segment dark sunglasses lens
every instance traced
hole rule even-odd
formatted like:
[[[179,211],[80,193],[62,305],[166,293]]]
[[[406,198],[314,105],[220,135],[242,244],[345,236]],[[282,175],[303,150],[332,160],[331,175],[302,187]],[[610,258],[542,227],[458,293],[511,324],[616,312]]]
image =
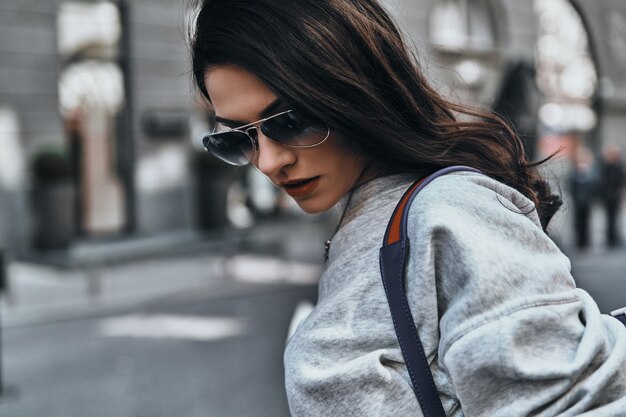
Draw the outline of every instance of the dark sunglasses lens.
[[[328,128],[321,126],[312,120],[302,116],[298,112],[291,111],[291,112],[280,115],[267,120],[260,125],[261,132],[266,136],[273,140],[287,145],[296,146],[311,146],[322,142],[328,136]]]
[[[203,142],[204,146],[210,153],[229,164],[241,166],[246,165],[252,158],[254,151],[253,145],[249,136],[241,132],[233,131],[208,135],[204,137]]]

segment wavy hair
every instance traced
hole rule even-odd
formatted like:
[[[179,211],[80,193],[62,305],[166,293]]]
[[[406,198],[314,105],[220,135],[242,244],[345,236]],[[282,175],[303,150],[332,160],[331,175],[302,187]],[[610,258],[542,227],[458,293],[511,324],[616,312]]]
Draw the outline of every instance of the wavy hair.
[[[391,17],[376,0],[195,0],[192,5],[198,13],[188,31],[194,80],[204,98],[209,99],[204,80],[206,70],[215,65],[237,65],[255,74],[292,107],[328,124],[368,154],[397,171],[432,171],[452,165],[466,165],[476,168],[493,178],[518,190],[535,204],[544,230],[562,202],[560,197],[552,193],[548,184],[539,174],[538,166],[546,161],[530,162],[525,155],[522,142],[507,122],[494,113],[478,110],[446,100],[426,80],[417,61]]]

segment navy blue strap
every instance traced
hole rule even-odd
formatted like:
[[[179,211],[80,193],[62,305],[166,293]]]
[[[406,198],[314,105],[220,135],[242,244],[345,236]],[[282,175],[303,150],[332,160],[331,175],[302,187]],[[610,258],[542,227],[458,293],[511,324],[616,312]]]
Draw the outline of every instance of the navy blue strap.
[[[412,383],[415,394],[425,417],[445,417],[445,412],[442,404],[421,342],[419,338],[406,296],[404,273],[405,269],[406,255],[409,248],[409,240],[406,232],[409,208],[417,193],[436,178],[451,172],[466,171],[481,172],[473,168],[462,166],[455,166],[440,170],[413,184],[402,197],[390,220],[380,252],[380,264],[381,274],[396,333],[401,349]]]

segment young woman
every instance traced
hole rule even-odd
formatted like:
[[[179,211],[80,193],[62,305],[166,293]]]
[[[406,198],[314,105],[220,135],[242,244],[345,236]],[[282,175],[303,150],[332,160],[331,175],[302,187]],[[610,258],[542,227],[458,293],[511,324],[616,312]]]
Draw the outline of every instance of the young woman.
[[[318,305],[289,341],[285,354],[286,386],[292,416],[405,416],[421,414],[394,330],[380,274],[378,253],[387,223],[400,197],[415,180],[451,165],[471,166],[482,173],[458,172],[437,178],[417,196],[407,217],[410,243],[406,280],[410,308],[447,416],[626,416],[626,331],[616,319],[601,315],[591,297],[574,286],[569,262],[545,233],[548,222],[561,203],[524,155],[521,143],[509,127],[496,116],[474,112],[444,100],[425,80],[391,18],[375,0],[204,0],[190,35],[196,85],[213,108],[215,129],[203,139],[207,150],[232,165],[252,164],[277,186],[283,188],[306,212],[315,213],[338,206],[343,215],[329,245],[326,269],[320,281]]]

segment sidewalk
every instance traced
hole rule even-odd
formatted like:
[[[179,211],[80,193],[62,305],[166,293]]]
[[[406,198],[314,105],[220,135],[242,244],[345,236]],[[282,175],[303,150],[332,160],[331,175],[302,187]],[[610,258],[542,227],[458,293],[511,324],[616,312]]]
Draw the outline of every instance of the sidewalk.
[[[293,219],[265,222],[246,230],[236,230],[206,234],[190,232],[176,233],[149,238],[139,238],[108,242],[79,244],[65,255],[53,254],[36,263],[32,260],[13,262],[8,267],[9,291],[0,302],[1,321],[4,327],[27,325],[106,314],[144,306],[148,308],[151,303],[178,303],[217,297],[231,297],[255,291],[273,290],[294,285],[311,285],[316,283],[320,273],[324,244],[332,225],[327,216],[311,220]]]

